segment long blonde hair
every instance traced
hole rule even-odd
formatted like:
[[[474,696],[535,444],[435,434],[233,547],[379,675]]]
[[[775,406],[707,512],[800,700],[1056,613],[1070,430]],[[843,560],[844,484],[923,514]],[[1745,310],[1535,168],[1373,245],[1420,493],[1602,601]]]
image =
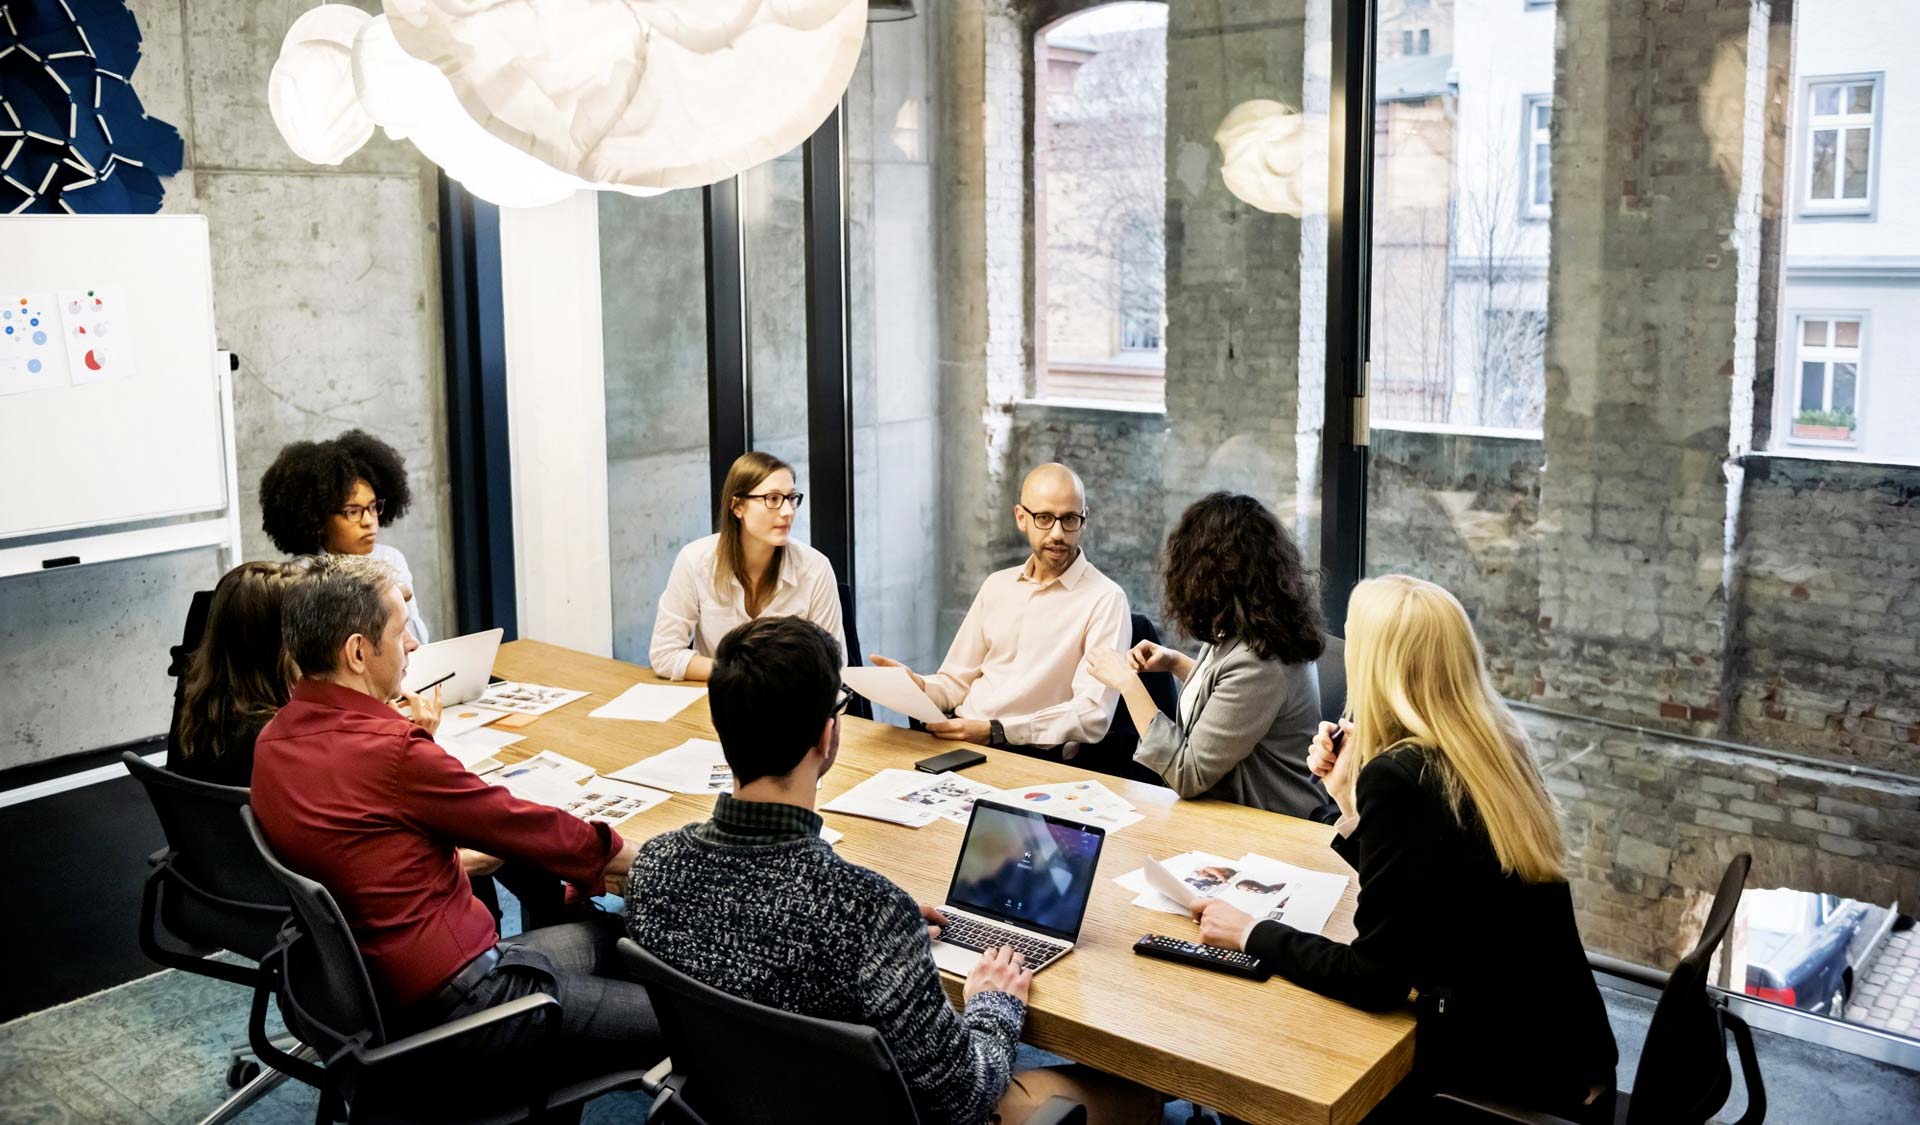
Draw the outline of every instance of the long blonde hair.
[[[742,520],[734,511],[734,505],[777,471],[784,470],[793,475],[792,466],[776,457],[760,451],[748,451],[734,460],[724,481],[717,519],[719,538],[716,554],[716,580],[728,575],[737,581],[744,594],[745,606],[749,617],[757,617],[760,610],[771,599],[784,559],[785,547],[776,547],[766,572],[757,584],[747,575],[742,539]]]
[[[1566,866],[1557,805],[1547,790],[1522,729],[1492,685],[1477,638],[1462,605],[1448,591],[1432,583],[1398,574],[1360,582],[1349,600],[1345,657],[1353,729],[1344,752],[1356,754],[1355,770],[1398,746],[1429,747],[1428,763],[1439,770],[1454,817],[1461,818],[1463,796],[1469,798],[1487,832],[1502,870],[1531,883],[1566,880]]]

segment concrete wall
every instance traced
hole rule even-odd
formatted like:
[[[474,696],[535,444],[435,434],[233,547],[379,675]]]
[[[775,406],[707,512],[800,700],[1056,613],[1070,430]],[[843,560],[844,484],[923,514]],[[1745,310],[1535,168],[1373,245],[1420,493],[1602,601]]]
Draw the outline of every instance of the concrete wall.
[[[407,554],[430,628],[442,635],[453,628],[434,176],[412,147],[377,139],[337,169],[306,165],[285,148],[266,110],[266,78],[290,17],[277,6],[196,0],[131,0],[144,37],[143,60],[132,78],[149,112],[178,126],[186,142],[186,167],[167,184],[166,213],[205,213],[211,226],[217,341],[241,357],[235,397],[246,556],[275,557],[259,526],[258,477],[284,443],[361,426],[389,440],[407,457],[415,509],[381,536]],[[200,552],[0,580],[0,767],[40,760],[164,733],[171,709],[166,647],[177,642],[190,595],[220,577],[216,551]]]

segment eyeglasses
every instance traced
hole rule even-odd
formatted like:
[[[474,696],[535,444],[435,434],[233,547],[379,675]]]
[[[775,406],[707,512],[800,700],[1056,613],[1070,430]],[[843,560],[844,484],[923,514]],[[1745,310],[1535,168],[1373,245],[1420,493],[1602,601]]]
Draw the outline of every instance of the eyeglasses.
[[[852,689],[842,685],[839,690],[835,705],[829,717],[838,717],[845,714],[854,696]]]
[[[1073,513],[1058,515],[1048,512],[1036,512],[1027,508],[1022,504],[1017,504],[1021,511],[1025,512],[1037,527],[1043,530],[1051,530],[1057,521],[1065,532],[1074,532],[1080,530],[1088,519],[1086,513]]]
[[[797,513],[803,502],[804,494],[800,492],[787,493],[773,492],[754,494],[738,494],[737,499],[752,499],[761,501],[769,510],[779,511],[790,499]]]
[[[384,512],[386,505],[385,499],[375,499],[368,505],[350,505],[338,510],[336,514],[340,515],[350,523],[358,523],[362,522],[366,514],[370,512],[378,519]]]

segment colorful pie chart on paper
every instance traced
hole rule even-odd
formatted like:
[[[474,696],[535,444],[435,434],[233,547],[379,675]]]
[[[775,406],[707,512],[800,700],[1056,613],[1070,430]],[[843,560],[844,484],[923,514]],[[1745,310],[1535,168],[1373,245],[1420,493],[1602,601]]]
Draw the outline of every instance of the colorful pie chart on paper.
[[[1024,795],[1025,800],[1036,802],[1044,802],[1053,799],[1052,794],[1041,792],[1030,792]]]

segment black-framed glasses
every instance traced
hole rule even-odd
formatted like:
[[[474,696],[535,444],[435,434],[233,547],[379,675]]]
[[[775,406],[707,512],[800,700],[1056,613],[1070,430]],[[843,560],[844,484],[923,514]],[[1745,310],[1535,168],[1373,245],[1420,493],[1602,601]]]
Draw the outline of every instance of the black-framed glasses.
[[[1074,532],[1080,530],[1089,518],[1085,512],[1059,515],[1049,512],[1036,512],[1027,508],[1022,504],[1017,504],[1021,511],[1025,512],[1037,527],[1043,530],[1051,530],[1057,521],[1064,532]]]
[[[361,523],[368,512],[372,513],[376,519],[383,515],[386,505],[385,499],[377,498],[370,503],[365,505],[352,504],[340,509],[336,513],[351,523]]]
[[[797,513],[804,500],[804,492],[781,493],[777,492],[738,494],[736,498],[759,500],[770,510],[779,511],[790,499]]]
[[[844,715],[851,703],[855,693],[843,684],[839,689],[837,699],[829,717],[837,718]]]

